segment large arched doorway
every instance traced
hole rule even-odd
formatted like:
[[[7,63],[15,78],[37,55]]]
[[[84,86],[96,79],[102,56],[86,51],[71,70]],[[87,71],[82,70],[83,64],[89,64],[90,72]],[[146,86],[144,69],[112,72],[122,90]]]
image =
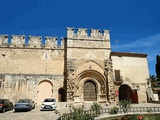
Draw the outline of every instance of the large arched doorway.
[[[131,86],[125,85],[121,85],[119,89],[119,98],[120,102],[122,100],[131,100],[131,103],[138,103],[138,99],[137,90],[133,90],[129,87]]]
[[[64,88],[60,88],[58,92],[58,101],[61,102],[65,102],[65,92]]]
[[[91,80],[89,80],[85,82],[84,85],[84,101],[97,101],[97,93],[96,84]]]
[[[52,97],[53,93],[53,85],[50,81],[46,80],[41,81],[38,85],[38,92],[37,90],[38,94],[38,102],[37,100],[38,103],[36,104],[40,104],[45,98],[49,98]]]

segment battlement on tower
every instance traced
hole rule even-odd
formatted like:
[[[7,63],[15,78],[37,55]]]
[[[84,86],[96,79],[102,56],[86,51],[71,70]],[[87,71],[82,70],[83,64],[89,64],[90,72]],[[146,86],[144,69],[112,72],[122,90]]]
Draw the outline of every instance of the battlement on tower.
[[[87,28],[78,28],[76,32],[74,28],[69,28],[68,26],[67,31],[67,38],[72,39],[82,39],[97,40],[110,40],[110,35],[109,30],[103,30],[102,34],[101,31],[98,29],[90,29],[90,35],[88,35],[88,31]]]
[[[58,41],[57,37],[52,37],[46,36],[44,39],[44,44],[42,44],[42,36],[28,36],[27,40],[25,35],[10,35],[12,36],[4,35],[0,35],[0,47],[9,47],[14,48],[12,47],[19,48],[46,48],[51,49],[64,47],[63,45],[63,41],[62,43],[61,41],[62,45],[58,45]],[[9,39],[10,38],[12,39]],[[62,39],[61,40],[62,42]]]

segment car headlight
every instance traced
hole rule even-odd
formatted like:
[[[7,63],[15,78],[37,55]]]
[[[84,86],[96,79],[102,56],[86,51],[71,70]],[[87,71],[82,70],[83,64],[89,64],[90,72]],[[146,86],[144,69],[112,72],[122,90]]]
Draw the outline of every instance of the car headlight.
[[[51,104],[54,105],[55,105],[55,103]]]

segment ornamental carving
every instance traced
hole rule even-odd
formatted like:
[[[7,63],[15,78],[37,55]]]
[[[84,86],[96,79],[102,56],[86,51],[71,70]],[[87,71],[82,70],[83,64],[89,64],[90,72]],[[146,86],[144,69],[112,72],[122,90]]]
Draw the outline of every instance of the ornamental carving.
[[[69,102],[70,100],[70,102],[74,101],[74,91],[75,87],[74,78],[75,64],[75,60],[73,59],[71,59],[67,61],[67,71],[68,75],[67,80],[67,101]]]
[[[114,80],[112,66],[112,61],[109,59],[108,59],[104,61],[105,67],[105,75],[108,80],[109,95],[109,102],[112,102],[110,103],[115,102],[115,96],[116,98],[115,93],[115,86],[113,82]]]

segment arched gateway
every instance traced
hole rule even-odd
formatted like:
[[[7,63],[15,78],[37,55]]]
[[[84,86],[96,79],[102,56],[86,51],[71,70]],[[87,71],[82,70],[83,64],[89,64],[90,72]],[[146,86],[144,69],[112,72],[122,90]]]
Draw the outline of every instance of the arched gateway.
[[[65,93],[66,93],[64,88],[60,88],[58,91],[58,101],[61,102],[65,102]]]
[[[125,84],[123,85],[121,85],[119,89],[119,100],[131,100],[131,103],[138,103],[138,99],[137,90],[132,90],[131,87]]]
[[[36,104],[41,104],[41,102],[46,98],[54,96],[53,95],[53,83],[52,85],[51,81],[47,80],[45,80],[41,81],[38,85],[38,92],[37,90],[38,96],[38,102],[37,100],[38,103]]]

